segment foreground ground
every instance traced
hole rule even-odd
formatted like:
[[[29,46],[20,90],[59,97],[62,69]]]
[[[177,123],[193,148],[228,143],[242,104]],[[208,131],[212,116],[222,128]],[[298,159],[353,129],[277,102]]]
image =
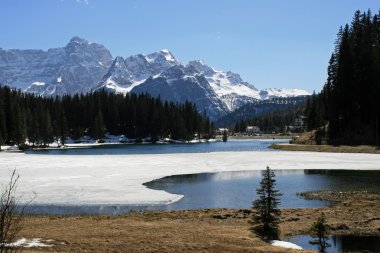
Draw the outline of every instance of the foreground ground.
[[[22,235],[27,238],[41,238],[45,240],[53,239],[50,243],[52,247],[25,250],[29,252],[300,252],[296,250],[292,250],[272,246],[263,241],[249,231],[250,226],[248,222],[252,212],[248,209],[235,210],[231,209],[207,209],[209,210],[133,213],[121,216],[82,216],[70,217],[48,216],[33,216],[27,217]],[[333,234],[341,234],[380,235],[380,194],[364,192],[343,193],[322,192],[324,193],[308,193],[307,197],[327,199],[338,201],[336,205],[330,208],[312,209],[289,209],[283,210],[281,233],[283,238],[288,235],[303,234],[308,232],[310,225],[323,211],[326,215]]]
[[[297,144],[286,144],[283,143],[279,144],[272,144],[270,147],[274,149],[290,151],[302,151],[321,152],[344,153],[363,153],[380,154],[380,147],[375,146],[361,145],[356,146],[338,145],[340,146],[334,145],[319,145]]]

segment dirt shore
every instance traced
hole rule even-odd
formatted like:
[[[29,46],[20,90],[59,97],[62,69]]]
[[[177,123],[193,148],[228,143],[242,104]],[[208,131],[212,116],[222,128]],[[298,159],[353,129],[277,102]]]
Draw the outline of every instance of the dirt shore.
[[[301,151],[322,152],[345,153],[365,153],[380,154],[380,147],[374,146],[361,145],[357,146],[347,146],[343,145],[339,146],[327,145],[317,145],[295,144],[289,144],[280,143],[276,144],[271,144],[270,148],[289,151]]]
[[[119,216],[74,216],[69,217],[53,216],[27,216],[21,236],[28,238],[41,238],[46,241],[52,239],[48,242],[53,247],[26,249],[26,252],[300,252],[298,251],[272,246],[251,233],[249,222],[252,214],[250,209],[203,209],[204,210],[135,213]],[[321,192],[317,193],[306,193],[306,197],[331,200],[337,203],[333,206],[328,208],[308,209],[284,209],[281,226],[281,238],[291,235],[308,233],[311,224],[318,217],[321,212],[325,213],[333,234],[380,235],[380,194],[364,192],[336,193],[331,192]]]

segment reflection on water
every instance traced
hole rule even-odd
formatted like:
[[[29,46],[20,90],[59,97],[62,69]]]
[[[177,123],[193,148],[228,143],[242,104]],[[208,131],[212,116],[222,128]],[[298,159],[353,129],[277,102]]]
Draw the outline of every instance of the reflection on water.
[[[270,139],[249,139],[247,140],[230,140],[226,142],[194,143],[195,144],[133,144],[97,146],[93,147],[69,149],[56,149],[34,150],[25,151],[29,154],[64,155],[112,155],[135,154],[164,154],[187,153],[198,153],[221,152],[257,151],[261,151],[282,152],[282,151],[267,148],[274,142],[279,143],[288,143],[290,139],[278,139],[274,140]]]
[[[171,193],[184,195],[184,198],[179,201],[169,205],[145,206],[111,205],[75,206],[32,206],[30,211],[36,213],[73,214],[118,214],[132,210],[138,211],[145,210],[175,210],[209,208],[250,208],[253,200],[257,198],[256,193],[261,177],[261,171],[239,171],[233,172],[206,173],[171,176],[149,182],[145,184],[148,188],[159,190],[163,190]],[[281,198],[281,208],[304,208],[323,207],[330,204],[329,202],[317,200],[306,200],[298,196],[297,193],[306,191],[329,190],[347,191],[354,190],[359,190],[380,191],[380,171],[342,171],[327,170],[323,171],[317,170],[276,170],[277,188],[284,194]]]
[[[257,198],[256,193],[261,177],[261,171],[241,171],[237,172],[206,173],[198,174],[172,176],[146,183],[146,186],[153,189],[162,190],[172,193],[181,194],[186,196],[179,201],[165,207],[166,210],[207,208],[215,208],[219,207],[230,208],[247,208],[251,207],[253,199]],[[277,188],[284,194],[281,198],[281,208],[300,208],[323,207],[331,203],[326,201],[312,200],[306,200],[296,195],[300,192],[322,190],[337,190],[341,191],[358,190],[371,190],[380,191],[380,172],[376,171],[338,171],[326,170],[321,173],[321,171],[311,170],[276,170]]]
[[[327,253],[332,252],[338,253],[345,252],[365,252],[369,253],[371,252],[376,253],[380,252],[380,237],[370,236],[333,236],[327,241],[331,245],[326,250]],[[294,243],[300,246],[305,249],[318,251],[318,245],[314,244],[310,244],[310,241],[314,240],[313,238],[307,235],[297,235],[299,236],[294,236],[286,238],[286,242],[287,241]]]

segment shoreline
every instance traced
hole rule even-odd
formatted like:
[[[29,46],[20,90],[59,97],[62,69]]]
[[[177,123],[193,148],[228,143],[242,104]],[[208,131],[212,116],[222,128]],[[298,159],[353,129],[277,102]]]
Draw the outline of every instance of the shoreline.
[[[318,145],[298,144],[276,143],[269,145],[269,148],[286,151],[294,151],[317,152],[340,153],[351,153],[374,154],[380,154],[380,147],[375,146],[363,145],[355,146],[341,145],[337,146],[331,145]]]
[[[213,139],[196,139],[188,141],[174,140],[165,141],[149,142],[145,141],[141,142],[95,142],[73,143],[69,143],[61,146],[55,146],[58,144],[49,144],[52,146],[42,147],[37,147],[39,146],[34,147],[30,146],[29,148],[24,150],[20,150],[17,146],[1,146],[0,152],[21,152],[28,151],[58,150],[81,149],[89,148],[104,147],[121,146],[126,145],[124,146],[139,145],[157,145],[180,144],[198,144],[218,142],[222,142],[222,139],[215,138]]]

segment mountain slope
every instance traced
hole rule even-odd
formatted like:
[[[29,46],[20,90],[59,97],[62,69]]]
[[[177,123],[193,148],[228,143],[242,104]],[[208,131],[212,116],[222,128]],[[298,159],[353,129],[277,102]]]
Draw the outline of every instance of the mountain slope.
[[[151,77],[141,84],[132,89],[131,92],[140,93],[148,93],[156,97],[160,96],[162,99],[182,103],[186,101],[192,101],[197,106],[198,110],[202,112],[205,111],[210,118],[215,119],[225,114],[229,111],[222,102],[218,99],[217,95],[203,75],[197,75],[194,68],[180,65],[176,65],[158,75]]]
[[[9,86],[19,88],[26,91],[42,95],[52,95],[73,94],[83,92],[89,92],[94,86],[107,72],[112,62],[112,57],[109,51],[102,45],[95,43],[91,43],[78,37],[73,37],[65,47],[50,49],[48,51],[36,50],[22,50],[14,49],[8,50],[0,49],[0,82]]]

